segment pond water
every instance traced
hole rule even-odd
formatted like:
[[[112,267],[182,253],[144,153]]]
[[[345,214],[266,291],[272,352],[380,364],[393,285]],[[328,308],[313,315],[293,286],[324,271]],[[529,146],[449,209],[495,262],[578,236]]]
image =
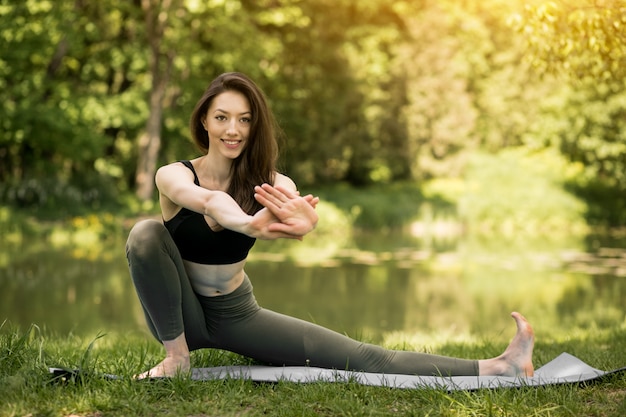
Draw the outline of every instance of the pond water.
[[[341,239],[298,242],[258,242],[246,267],[260,304],[266,308],[312,321],[358,338],[378,342],[397,335],[423,343],[467,337],[509,339],[514,331],[508,313],[515,310],[523,312],[533,323],[538,335],[557,332],[564,334],[584,327],[613,328],[624,323],[626,299],[626,253],[624,241],[605,237],[558,239],[453,238],[440,240],[390,232],[352,235]],[[0,320],[25,328],[33,324],[59,335],[71,333],[88,337],[111,332],[146,332],[143,316],[129,277],[124,252],[124,237],[93,245],[54,245],[43,241],[0,242]]]

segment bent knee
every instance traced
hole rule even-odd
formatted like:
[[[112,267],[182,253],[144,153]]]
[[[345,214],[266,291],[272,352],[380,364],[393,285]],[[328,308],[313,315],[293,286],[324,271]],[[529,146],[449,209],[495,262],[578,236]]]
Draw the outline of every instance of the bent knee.
[[[135,224],[129,233],[126,245],[127,253],[143,250],[147,250],[158,247],[163,238],[164,233],[168,233],[164,225],[159,221],[152,219],[140,220]]]

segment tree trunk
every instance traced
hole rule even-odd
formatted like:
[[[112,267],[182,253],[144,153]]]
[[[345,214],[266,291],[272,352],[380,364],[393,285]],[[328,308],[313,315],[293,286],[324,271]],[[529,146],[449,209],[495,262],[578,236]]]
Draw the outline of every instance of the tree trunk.
[[[146,32],[150,53],[149,64],[152,81],[149,103],[149,115],[146,125],[145,133],[138,138],[138,158],[135,178],[136,186],[136,196],[143,201],[151,200],[154,190],[154,180],[158,159],[158,155],[161,145],[161,132],[163,108],[163,103],[174,57],[172,52],[164,54],[161,50],[167,18],[171,4],[171,0],[142,0],[141,4],[145,14]]]
[[[145,132],[139,137],[138,144],[138,157],[136,175],[136,195],[140,200],[145,201],[151,199],[154,189],[154,177],[158,159],[158,155],[161,145],[162,100],[164,95],[165,83],[161,83],[161,86],[153,86],[150,95],[150,111],[146,126]]]

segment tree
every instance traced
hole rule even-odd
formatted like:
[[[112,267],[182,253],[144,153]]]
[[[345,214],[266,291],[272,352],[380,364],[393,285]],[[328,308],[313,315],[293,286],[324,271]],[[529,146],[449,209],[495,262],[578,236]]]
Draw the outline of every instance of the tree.
[[[0,97],[3,119],[0,129],[0,178],[3,184],[2,197],[19,205],[37,204],[43,206],[62,195],[69,205],[88,203],[96,199],[97,189],[89,195],[73,187],[77,172],[93,169],[93,160],[101,154],[107,146],[107,139],[97,127],[98,116],[88,104],[96,91],[97,82],[88,85],[81,82],[81,71],[86,66],[87,46],[93,44],[92,35],[100,28],[96,25],[85,27],[81,15],[84,5],[79,1],[60,1],[55,3],[49,2],[10,2],[1,8],[3,24],[1,35],[5,43],[0,65]]]
[[[363,140],[357,132],[360,119],[360,96],[353,78],[348,60],[341,49],[346,39],[346,33],[354,23],[350,18],[350,8],[345,1],[318,0],[313,2],[295,2],[291,0],[285,0],[278,2],[261,2],[249,6],[262,36],[275,46],[275,53],[261,61],[266,68],[274,68],[270,78],[265,80],[266,90],[287,139],[283,145],[282,168],[300,184],[336,181],[344,178],[347,170],[347,157],[354,142]],[[334,11],[330,20],[326,14],[330,7]]]
[[[406,93],[408,102],[404,109],[404,118],[407,124],[408,137],[406,145],[406,149],[413,159],[412,169],[414,178],[421,179],[443,176],[459,176],[463,165],[462,160],[466,151],[476,146],[478,142],[475,133],[477,114],[470,88],[472,69],[468,62],[467,46],[462,43],[457,31],[461,21],[471,17],[455,15],[445,8],[451,5],[427,1],[419,10],[412,10],[407,16],[406,26],[410,28],[410,40],[405,43],[398,60],[400,64],[396,66],[407,79]]]
[[[551,77],[561,82],[562,87],[549,94],[542,107],[543,115],[531,127],[529,134],[533,142],[540,142],[556,148],[571,161],[582,165],[583,173],[572,188],[589,202],[591,209],[589,215],[592,221],[618,225],[626,221],[626,174],[626,2],[622,0],[588,0],[582,4],[573,4],[567,1],[549,2],[526,8],[524,12],[516,15],[512,23],[526,39],[528,61],[535,73],[547,78]]]
[[[394,78],[389,70],[394,52],[393,46],[402,35],[401,20],[387,1],[373,0],[356,2],[347,0],[319,0],[307,2],[284,0],[278,1],[245,2],[259,27],[260,39],[266,39],[273,52],[262,59],[263,83],[288,139],[283,167],[300,184],[346,181],[356,185],[408,177],[406,158],[400,143],[405,137],[402,121],[398,119],[403,101],[402,94],[392,94],[390,89],[402,93],[404,85]]]
[[[577,79],[590,78],[594,80],[615,80],[623,82],[626,77],[626,0],[586,0],[579,2],[562,0],[544,2],[526,6],[525,10],[513,16],[511,23],[526,39],[528,60],[537,71],[549,73],[566,73]]]
[[[145,34],[149,52],[149,73],[151,80],[151,86],[149,94],[149,113],[145,131],[138,139],[138,158],[135,178],[136,186],[136,196],[143,201],[151,199],[154,191],[154,179],[161,143],[161,131],[163,115],[163,103],[167,87],[170,80],[175,53],[173,46],[165,39],[168,22],[172,19],[180,18],[185,12],[175,0],[141,0],[141,7],[144,14]]]

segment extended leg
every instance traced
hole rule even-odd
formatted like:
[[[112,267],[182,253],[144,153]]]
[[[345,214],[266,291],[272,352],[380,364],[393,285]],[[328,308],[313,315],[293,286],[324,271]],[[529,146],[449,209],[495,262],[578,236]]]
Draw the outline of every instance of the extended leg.
[[[303,366],[308,365],[316,367],[386,373],[433,375],[478,375],[478,361],[452,358],[415,352],[390,350],[374,345],[360,342],[326,328],[301,320],[259,308],[254,300],[250,283],[246,278],[242,287],[233,293],[231,306],[224,303],[229,296],[222,297],[220,308],[222,311],[237,312],[226,321],[221,322],[217,331],[219,347],[275,365]],[[206,297],[205,311],[209,311],[214,301]]]

